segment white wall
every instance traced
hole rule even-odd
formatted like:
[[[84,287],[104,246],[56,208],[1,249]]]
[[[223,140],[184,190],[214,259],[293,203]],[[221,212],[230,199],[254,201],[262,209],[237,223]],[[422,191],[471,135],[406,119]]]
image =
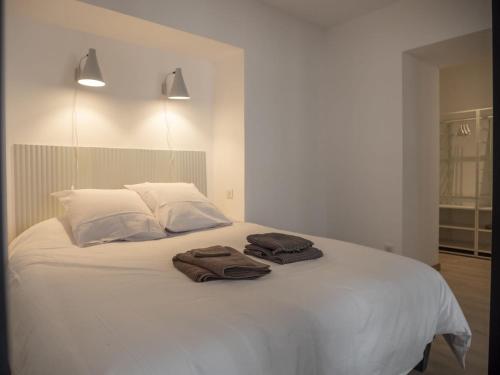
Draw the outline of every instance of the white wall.
[[[402,207],[403,213],[402,254],[422,261],[431,265],[439,264],[438,254],[439,240],[439,191],[440,140],[439,123],[439,68],[435,66],[420,60],[405,52],[403,56],[403,203]]]
[[[492,107],[493,103],[493,90],[492,63],[489,59],[474,63],[454,65],[440,69],[440,100],[442,113],[472,109]]]
[[[321,196],[321,184],[319,180],[317,146],[317,130],[322,115],[320,106],[321,56],[324,45],[324,34],[319,28],[297,20],[257,1],[239,0],[152,0],[146,1],[124,0],[86,0],[93,4],[238,46],[245,50],[245,172],[246,220],[307,233],[325,234],[324,205]]]
[[[245,196],[245,148],[244,127],[237,124],[244,124],[244,62],[242,53],[233,53],[216,62],[216,85],[214,109],[213,132],[213,178],[216,182],[213,193],[213,199],[226,215],[240,221],[244,221],[245,203],[241,198]]]
[[[327,44],[328,88],[324,94],[327,98],[326,121],[321,135],[322,159],[326,161],[325,172],[325,184],[328,198],[327,207],[328,234],[337,238],[381,248],[386,244],[392,244],[398,253],[405,253],[403,235],[403,197],[404,178],[415,178],[403,175],[403,51],[491,27],[491,3],[487,0],[402,0],[391,5],[328,30]]]
[[[213,128],[216,66],[207,60],[195,59],[157,49],[145,47],[38,22],[15,13],[8,13],[6,48],[6,124],[8,155],[8,189],[9,231],[11,239],[15,229],[13,222],[13,182],[11,166],[11,147],[14,143],[71,145],[71,130],[72,104],[74,96],[74,69],[81,56],[91,47],[95,47],[107,86],[98,89],[79,86],[77,101],[77,110],[80,145],[85,146],[125,147],[162,149],[167,148],[164,102],[160,95],[161,83],[168,71],[177,67],[182,67],[192,100],[183,102],[168,101],[166,105],[168,125],[170,129],[170,146],[175,149],[207,151],[208,196],[214,195],[213,162]]]

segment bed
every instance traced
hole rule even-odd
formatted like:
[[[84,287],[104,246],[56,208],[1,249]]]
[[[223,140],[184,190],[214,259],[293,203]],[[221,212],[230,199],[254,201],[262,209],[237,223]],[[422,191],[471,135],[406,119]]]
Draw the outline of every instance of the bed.
[[[408,258],[353,244],[324,238],[307,236],[325,255],[319,259],[284,265],[271,264],[272,272],[257,280],[194,282],[173,267],[172,256],[187,250],[215,245],[229,246],[242,251],[248,234],[271,232],[276,229],[242,222],[228,226],[189,233],[152,241],[108,243],[85,247],[77,247],[67,221],[60,220],[61,208],[50,193],[68,188],[75,181],[79,188],[120,189],[126,184],[148,181],[190,183],[206,194],[206,157],[204,152],[184,151],[121,149],[79,147],[80,169],[74,163],[75,148],[62,146],[14,145],[15,225],[18,235],[9,248],[10,343],[13,374],[130,375],[160,374],[183,375],[405,375],[422,360],[424,351],[436,335],[443,333],[458,360],[462,363],[470,343],[470,329],[453,294],[439,273],[429,266]]]
[[[408,373],[421,359],[425,348],[437,334],[445,334],[460,361],[470,344],[470,329],[453,294],[439,273],[429,266],[408,258],[353,244],[319,237],[305,236],[323,250],[324,257],[316,260],[285,265],[272,264],[272,273],[257,280],[233,281],[223,280],[197,284],[173,267],[171,259],[175,254],[189,249],[220,244],[243,250],[248,234],[269,232],[274,229],[250,223],[244,223],[147,242],[117,242],[82,248],[73,245],[64,221],[52,218],[31,227],[11,243],[9,267],[11,348],[13,374],[91,374],[254,375],[361,375],[368,374],[395,375]]]

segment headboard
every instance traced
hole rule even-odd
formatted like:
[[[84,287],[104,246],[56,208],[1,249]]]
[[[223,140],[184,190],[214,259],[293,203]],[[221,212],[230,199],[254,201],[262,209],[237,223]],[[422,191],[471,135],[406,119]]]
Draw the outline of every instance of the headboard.
[[[77,188],[122,188],[124,184],[131,184],[145,182],[190,182],[195,184],[202,193],[207,194],[206,163],[205,151],[184,151],[84,147],[78,147],[79,167],[76,177],[75,148],[64,146],[30,145],[15,144],[13,148],[14,156],[14,183],[16,235],[33,225],[48,218],[60,215],[62,211],[60,204],[49,194],[70,188],[75,179]]]

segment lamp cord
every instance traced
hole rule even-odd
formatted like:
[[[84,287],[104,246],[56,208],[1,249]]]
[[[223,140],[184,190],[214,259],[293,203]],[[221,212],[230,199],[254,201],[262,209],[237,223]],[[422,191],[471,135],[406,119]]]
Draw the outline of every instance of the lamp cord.
[[[171,143],[171,133],[170,124],[168,118],[167,104],[167,100],[166,98],[162,100],[163,112],[164,119],[165,133],[165,139],[167,148],[170,152],[170,167],[173,169],[175,165],[174,164],[175,155]],[[167,83],[167,78],[165,81],[165,86]]]
[[[78,123],[77,112],[76,108],[79,88],[79,84],[75,82],[75,87],[74,91],[72,107],[72,116],[71,120],[72,132],[72,142],[74,162],[74,168],[72,176],[72,181],[71,190],[73,190],[78,186],[79,164],[79,146]],[[78,81],[81,70],[81,65],[84,59],[88,57],[88,54],[81,57],[77,66],[76,77]]]
[[[78,123],[77,110],[76,110],[78,94],[78,84],[76,84],[74,90],[72,112],[72,142],[74,162],[74,168],[72,176],[72,181],[71,190],[74,190],[78,185],[79,163],[79,144]]]
[[[165,138],[167,149],[172,151],[172,149],[170,139],[170,125],[168,119],[167,105],[166,100],[163,100],[163,113],[164,117],[165,133]]]

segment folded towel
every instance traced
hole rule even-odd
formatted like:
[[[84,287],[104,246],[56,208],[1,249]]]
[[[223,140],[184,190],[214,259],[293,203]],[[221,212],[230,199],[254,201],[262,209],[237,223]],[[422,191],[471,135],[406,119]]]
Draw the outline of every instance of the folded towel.
[[[204,268],[180,261],[179,261],[174,258],[173,263],[176,268],[187,276],[191,279],[196,282],[203,282],[207,281],[221,279],[217,275],[208,270]]]
[[[268,249],[274,254],[285,252],[297,252],[308,248],[314,246],[313,242],[303,238],[296,236],[280,233],[266,233],[264,234],[254,234],[247,236],[247,240],[252,244],[256,245],[260,247]]]
[[[201,282],[219,279],[254,279],[262,276],[270,272],[270,266],[256,261],[244,255],[238,251],[230,247],[218,246],[214,246],[204,249],[195,249],[177,255],[172,259],[175,267],[196,282]],[[222,254],[219,256],[213,254]]]
[[[285,264],[308,260],[316,259],[323,256],[323,252],[317,248],[311,247],[304,249],[299,252],[288,252],[274,253],[269,249],[252,244],[248,244],[245,248],[244,253],[250,255],[263,259],[268,260],[280,264]]]
[[[209,257],[213,257],[230,256],[231,252],[225,247],[221,246],[214,246],[209,248],[201,249],[195,249],[190,251],[191,254],[195,257],[200,258]]]

